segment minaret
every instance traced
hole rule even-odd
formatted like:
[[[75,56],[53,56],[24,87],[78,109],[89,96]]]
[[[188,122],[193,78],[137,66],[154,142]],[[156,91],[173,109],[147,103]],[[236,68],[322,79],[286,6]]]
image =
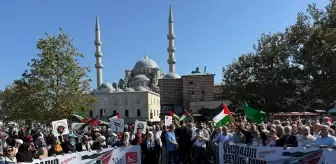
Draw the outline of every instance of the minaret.
[[[97,89],[99,88],[102,83],[102,69],[103,67],[101,57],[102,59],[102,55],[101,48],[102,43],[100,39],[100,27],[98,17],[98,15],[96,15],[95,33],[95,39],[94,44],[96,48],[95,54],[96,60],[95,69],[96,67],[97,75]]]
[[[169,53],[169,57],[167,61],[169,65],[169,73],[175,73],[175,67],[176,61],[174,53],[175,53],[174,38],[175,40],[174,27],[173,18],[172,7],[170,3],[169,15],[168,22],[168,33],[167,38],[169,42],[169,47],[168,45],[167,52]]]

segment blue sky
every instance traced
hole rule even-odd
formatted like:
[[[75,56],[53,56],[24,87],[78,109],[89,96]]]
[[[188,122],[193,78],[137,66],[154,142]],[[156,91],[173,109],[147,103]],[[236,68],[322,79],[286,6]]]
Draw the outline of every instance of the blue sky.
[[[84,65],[90,66],[92,70],[89,75],[92,80],[92,87],[96,88],[96,75],[94,67],[95,62],[94,53],[94,30],[95,16],[98,11],[100,20],[103,57],[103,79],[108,82],[112,82],[124,77],[124,69],[131,69],[138,60],[144,57],[146,50],[150,58],[156,61],[166,73],[168,69],[167,61],[168,55],[167,50],[168,42],[166,38],[168,27],[167,21],[168,17],[169,0],[60,0],[56,1],[36,0],[0,0],[0,18],[1,22],[0,33],[0,55],[1,59],[0,70],[0,89],[3,89],[21,76],[22,72],[27,68],[26,64],[36,55],[36,43],[39,38],[44,37],[44,32],[57,33],[60,26],[75,40],[75,46],[87,57],[80,62]],[[207,72],[216,74],[215,79],[216,83],[221,82],[221,68],[230,63],[241,54],[251,51],[254,44],[262,32],[272,32],[283,31],[285,27],[295,22],[297,13],[306,9],[309,3],[316,2],[321,8],[327,4],[329,0],[172,0],[175,24],[176,45],[176,70],[181,75],[191,73],[197,66],[203,69],[207,65]]]

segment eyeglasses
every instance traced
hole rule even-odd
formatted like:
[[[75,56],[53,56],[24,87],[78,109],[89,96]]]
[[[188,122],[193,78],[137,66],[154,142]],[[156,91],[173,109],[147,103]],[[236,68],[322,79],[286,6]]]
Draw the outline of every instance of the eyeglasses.
[[[13,149],[9,149],[6,151],[10,152],[15,151]]]

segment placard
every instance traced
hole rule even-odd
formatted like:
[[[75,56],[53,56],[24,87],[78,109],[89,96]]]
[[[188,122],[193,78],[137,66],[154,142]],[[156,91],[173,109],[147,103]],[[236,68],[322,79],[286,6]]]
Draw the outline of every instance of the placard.
[[[164,122],[165,126],[170,126],[172,123],[172,116],[165,116],[165,124]]]
[[[52,124],[53,132],[54,136],[60,136],[64,135],[69,134],[69,131],[67,121],[66,119],[62,119],[64,120],[53,121]]]
[[[73,133],[75,137],[80,137],[84,135],[88,130],[88,128],[89,127],[85,126],[85,123],[72,123],[72,133]]]
[[[134,134],[136,134],[137,130],[140,129],[142,134],[146,134],[147,124],[148,123],[144,121],[140,121],[136,120],[135,122],[134,129]]]
[[[110,118],[110,128],[112,132],[124,132],[124,119],[112,118],[114,117]]]

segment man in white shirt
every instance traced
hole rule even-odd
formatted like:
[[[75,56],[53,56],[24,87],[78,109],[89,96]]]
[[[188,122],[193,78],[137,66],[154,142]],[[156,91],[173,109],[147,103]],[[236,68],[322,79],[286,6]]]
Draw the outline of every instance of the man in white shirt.
[[[200,123],[200,124],[197,130],[196,128],[194,135],[193,133],[193,140],[195,140],[194,149],[194,155],[193,164],[203,164],[205,159],[206,145],[207,141],[209,141],[209,137],[210,139],[208,132],[205,128],[205,127],[204,123]]]

